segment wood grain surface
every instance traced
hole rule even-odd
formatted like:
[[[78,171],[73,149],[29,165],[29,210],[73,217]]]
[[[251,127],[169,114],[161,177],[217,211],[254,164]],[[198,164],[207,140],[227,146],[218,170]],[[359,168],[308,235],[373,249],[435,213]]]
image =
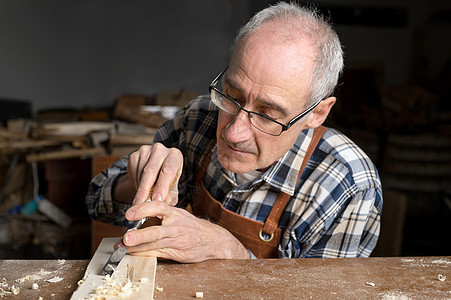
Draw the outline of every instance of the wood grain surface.
[[[158,260],[154,295],[155,299],[195,299],[196,292],[203,292],[205,299],[404,299],[451,299],[451,256],[443,257],[397,257],[342,259],[275,259],[253,260],[215,260],[194,264],[182,264]],[[20,295],[7,297],[3,299],[37,299],[41,296],[45,299],[69,299],[77,287],[77,282],[82,279],[89,261],[25,260],[0,260],[0,279],[5,278],[6,282],[21,287]],[[19,283],[14,282],[28,274],[41,274],[41,279],[29,280]],[[62,281],[55,283],[45,281],[56,276],[64,277]],[[39,283],[40,290],[30,290],[33,282]],[[447,276],[443,282],[439,280],[438,275]]]
[[[424,257],[406,258],[360,258],[338,259],[272,259],[250,260],[217,260],[207,261],[197,264],[181,264],[159,261],[157,269],[156,288],[164,288],[161,292],[155,290],[155,299],[194,299],[196,292],[203,292],[205,299],[391,299],[451,299],[451,257]],[[438,278],[439,274],[446,276],[446,280],[441,282]]]

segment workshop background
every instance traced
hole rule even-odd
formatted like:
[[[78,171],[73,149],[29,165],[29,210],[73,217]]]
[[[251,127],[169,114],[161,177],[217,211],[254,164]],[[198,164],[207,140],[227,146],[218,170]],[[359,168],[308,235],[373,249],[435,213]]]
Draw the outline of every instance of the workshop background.
[[[195,96],[207,93],[209,82],[227,65],[230,44],[237,30],[251,15],[275,1],[245,0],[185,1],[51,0],[0,0],[0,258],[58,258],[85,259],[91,256],[92,227],[83,202],[97,157],[114,158],[134,150],[141,144],[151,142],[155,128]],[[338,100],[326,124],[341,130],[358,143],[371,157],[380,171],[385,195],[381,237],[374,256],[448,255],[451,248],[451,95],[451,2],[447,0],[333,0],[316,2],[318,7],[331,17],[344,47],[346,68],[336,93]]]

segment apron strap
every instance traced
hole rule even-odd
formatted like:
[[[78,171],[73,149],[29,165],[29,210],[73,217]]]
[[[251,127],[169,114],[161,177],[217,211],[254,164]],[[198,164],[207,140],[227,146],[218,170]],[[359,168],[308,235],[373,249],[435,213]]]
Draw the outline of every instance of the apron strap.
[[[263,227],[259,235],[260,239],[267,241],[271,240],[278,226],[279,221],[286,206],[291,196],[288,194],[281,191],[278,196],[268,217],[265,222]],[[298,182],[307,164],[316,148],[317,145],[325,132],[328,128],[324,126],[321,126],[315,129],[310,143],[304,157],[298,176],[297,182]],[[264,233],[269,236],[269,238],[262,234]]]

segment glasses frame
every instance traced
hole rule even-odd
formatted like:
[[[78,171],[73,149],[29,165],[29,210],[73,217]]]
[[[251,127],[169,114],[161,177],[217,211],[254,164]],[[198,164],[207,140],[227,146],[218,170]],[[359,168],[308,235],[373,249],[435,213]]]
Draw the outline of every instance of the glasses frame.
[[[227,70],[228,66],[223,70],[221,71],[217,77],[213,80],[209,86],[209,92],[211,96],[211,89],[217,92],[224,97],[236,104],[239,108],[237,112],[231,115],[236,115],[242,110],[247,113],[250,119],[250,114],[254,114],[262,117],[281,126],[282,128],[279,134],[272,134],[265,131],[257,127],[251,122],[252,125],[257,129],[267,134],[274,136],[281,136],[282,132],[286,131],[294,124],[317,107],[325,98],[319,100],[312,105],[303,112],[292,119],[288,123],[284,124],[273,119],[269,117],[259,113],[247,110],[240,104],[232,98],[224,94],[223,92],[216,88],[216,86],[220,79]],[[220,108],[223,111],[229,114],[232,114],[225,111]]]

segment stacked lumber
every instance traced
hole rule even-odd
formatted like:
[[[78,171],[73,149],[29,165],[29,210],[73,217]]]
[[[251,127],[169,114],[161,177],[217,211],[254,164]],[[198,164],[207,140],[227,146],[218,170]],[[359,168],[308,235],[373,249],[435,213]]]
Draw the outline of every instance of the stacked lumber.
[[[157,128],[164,122],[174,117],[175,114],[195,96],[192,92],[183,91],[163,91],[154,96],[130,95],[123,95],[116,98],[111,114],[108,109],[96,111],[77,111],[53,110],[42,112],[30,120],[26,119],[8,120],[6,128],[0,127],[0,154],[18,151],[26,154],[26,162],[32,162],[79,157],[88,157],[107,154],[118,155],[123,155],[135,150],[143,144],[151,144]]]

